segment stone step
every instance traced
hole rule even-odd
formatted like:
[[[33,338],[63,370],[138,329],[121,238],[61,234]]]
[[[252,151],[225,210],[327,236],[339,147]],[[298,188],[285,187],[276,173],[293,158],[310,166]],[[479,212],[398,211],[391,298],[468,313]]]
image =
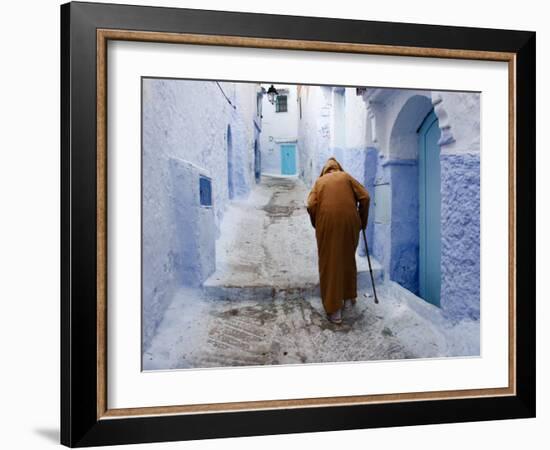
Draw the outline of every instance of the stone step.
[[[366,257],[356,257],[358,272],[357,283],[357,287],[359,291],[372,289],[372,284],[370,275],[369,271],[368,262]],[[373,274],[374,280],[377,286],[382,283],[384,279],[384,273],[382,265],[375,259],[371,256],[371,263]]]
[[[276,283],[256,277],[250,276],[246,272],[240,277],[233,276],[228,278],[215,273],[203,283],[203,289],[206,296],[217,299],[234,300],[273,300],[280,299],[291,300],[320,295],[318,276],[309,280],[302,279],[294,282],[287,280],[286,282]],[[369,272],[367,257],[356,257],[358,273],[357,282],[358,291],[371,290],[371,280]],[[376,285],[381,284],[383,280],[383,268],[377,260],[371,258],[373,274]]]

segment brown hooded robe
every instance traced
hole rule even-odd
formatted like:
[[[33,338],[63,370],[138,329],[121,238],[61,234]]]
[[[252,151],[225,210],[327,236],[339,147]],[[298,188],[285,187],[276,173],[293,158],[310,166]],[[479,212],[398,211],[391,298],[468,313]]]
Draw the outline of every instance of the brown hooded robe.
[[[357,273],[355,255],[361,229],[366,227],[368,216],[370,197],[366,189],[356,180],[342,169],[341,165],[333,158],[329,158],[308,196],[307,203],[307,210],[310,216],[311,222],[315,229],[318,251],[321,298],[326,312],[330,314],[341,308],[344,299],[355,299],[357,295]]]

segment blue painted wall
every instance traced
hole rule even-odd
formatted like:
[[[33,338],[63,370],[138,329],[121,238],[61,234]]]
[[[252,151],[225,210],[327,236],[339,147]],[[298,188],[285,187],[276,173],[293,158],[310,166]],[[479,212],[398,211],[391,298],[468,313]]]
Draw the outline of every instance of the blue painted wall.
[[[184,80],[143,79],[142,176],[142,254],[143,346],[146,350],[157,326],[176,289],[182,285],[198,286],[212,271],[215,263],[214,245],[229,197],[228,186],[227,129],[231,126],[233,149],[233,182],[235,197],[246,195],[254,183],[254,139],[256,132],[254,122],[257,118],[256,86],[252,84],[222,83]],[[201,170],[212,179],[212,207],[206,208],[200,206],[199,177]]]
[[[441,263],[441,307],[449,317],[479,317],[479,93],[469,93],[384,89],[378,90],[366,98],[368,114],[362,116],[363,106],[354,107],[346,96],[346,137],[343,143],[334,137],[335,132],[333,95],[330,88],[315,89],[310,86],[302,96],[302,118],[299,123],[299,136],[301,176],[309,186],[315,181],[323,164],[329,156],[335,156],[344,165],[344,169],[364,184],[371,195],[371,207],[367,232],[371,254],[382,264],[385,278],[394,280],[417,295],[419,290],[419,221],[417,143],[417,130],[428,113],[434,108],[442,129],[442,138],[438,143],[441,152]],[[358,251],[364,256],[364,247],[361,239]],[[465,230],[456,224],[468,223]]]
[[[374,186],[377,168],[378,151],[373,148],[362,147],[364,148],[348,148],[338,151],[334,149],[335,154],[340,154],[342,155],[340,160],[345,170],[357,180],[364,185],[370,196],[369,221],[368,219],[366,234],[369,247],[369,251],[373,254],[374,236],[374,211],[375,195]],[[360,238],[358,248],[358,253],[361,257],[366,255],[366,251],[362,235]]]
[[[447,316],[454,319],[467,317],[479,320],[480,272],[480,179],[479,153],[472,154],[440,155],[441,171],[441,306]],[[366,185],[374,194],[376,185],[390,184],[391,190],[391,220],[387,223],[377,221],[373,206],[370,219],[375,223],[369,225],[373,234],[372,245],[369,238],[370,250],[382,264],[388,277],[418,295],[418,247],[419,243],[418,214],[418,168],[415,160],[395,161],[387,161],[374,150],[368,153],[368,163],[364,169],[367,175]],[[368,170],[376,156],[378,160],[376,175],[372,177]]]
[[[173,196],[171,196],[175,235],[177,241],[173,247],[174,267],[180,284],[190,286],[200,286],[205,279],[215,271],[215,244],[216,228],[214,218],[214,209],[210,206],[201,206],[200,201],[200,175],[206,175],[200,169],[186,161],[175,158],[170,158],[169,163]]]
[[[388,167],[391,173],[392,195],[391,251],[390,278],[414,293],[418,294],[418,247],[419,243],[418,212],[418,166],[416,160],[395,160],[388,162]]]
[[[377,208],[376,203],[385,201],[381,198],[377,198],[377,189],[387,185],[391,188],[390,170],[386,167],[386,160],[383,154],[378,151],[373,149],[376,155],[376,170],[372,187],[374,196],[371,211],[373,223],[372,229],[373,237],[373,244],[370,248],[377,260],[381,263],[384,268],[384,277],[389,277],[390,246],[391,240],[391,216],[387,220],[377,213]],[[391,210],[391,195],[389,201],[390,205],[387,205]],[[374,155],[369,158],[374,161]]]
[[[442,275],[441,298],[441,305],[447,315],[454,318],[470,317],[476,319],[480,317],[480,175],[479,152],[474,154],[457,154],[453,155],[441,154],[440,158],[441,164],[441,267]]]
[[[370,252],[373,253],[374,243],[374,217],[375,193],[374,184],[375,186],[376,173],[378,162],[378,152],[376,149],[369,147],[366,151],[363,181],[364,185],[369,193],[370,197],[370,202],[369,215],[366,233]],[[366,253],[362,242],[360,248],[360,255],[364,255]]]

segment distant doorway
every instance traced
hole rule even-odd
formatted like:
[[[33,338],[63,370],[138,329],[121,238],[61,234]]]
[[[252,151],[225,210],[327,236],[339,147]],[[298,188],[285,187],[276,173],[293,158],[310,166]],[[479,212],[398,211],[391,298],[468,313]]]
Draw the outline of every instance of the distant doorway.
[[[296,144],[281,144],[280,148],[281,154],[281,173],[284,175],[296,175]]]
[[[441,283],[441,235],[440,231],[441,215],[441,187],[440,164],[440,149],[438,143],[440,136],[440,130],[437,117],[432,110],[424,120],[418,132],[419,199],[419,293],[421,297],[430,303],[440,306]]]

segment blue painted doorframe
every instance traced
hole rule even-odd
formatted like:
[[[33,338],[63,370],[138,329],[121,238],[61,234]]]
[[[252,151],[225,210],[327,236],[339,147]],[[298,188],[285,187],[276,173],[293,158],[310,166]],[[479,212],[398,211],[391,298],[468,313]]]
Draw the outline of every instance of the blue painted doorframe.
[[[440,233],[441,211],[441,202],[440,149],[438,143],[440,136],[440,131],[437,117],[433,111],[424,120],[418,132],[419,194],[419,293],[422,298],[435,305],[440,306],[441,278],[441,237]]]
[[[281,158],[281,173],[284,175],[296,175],[296,144],[280,144]]]

